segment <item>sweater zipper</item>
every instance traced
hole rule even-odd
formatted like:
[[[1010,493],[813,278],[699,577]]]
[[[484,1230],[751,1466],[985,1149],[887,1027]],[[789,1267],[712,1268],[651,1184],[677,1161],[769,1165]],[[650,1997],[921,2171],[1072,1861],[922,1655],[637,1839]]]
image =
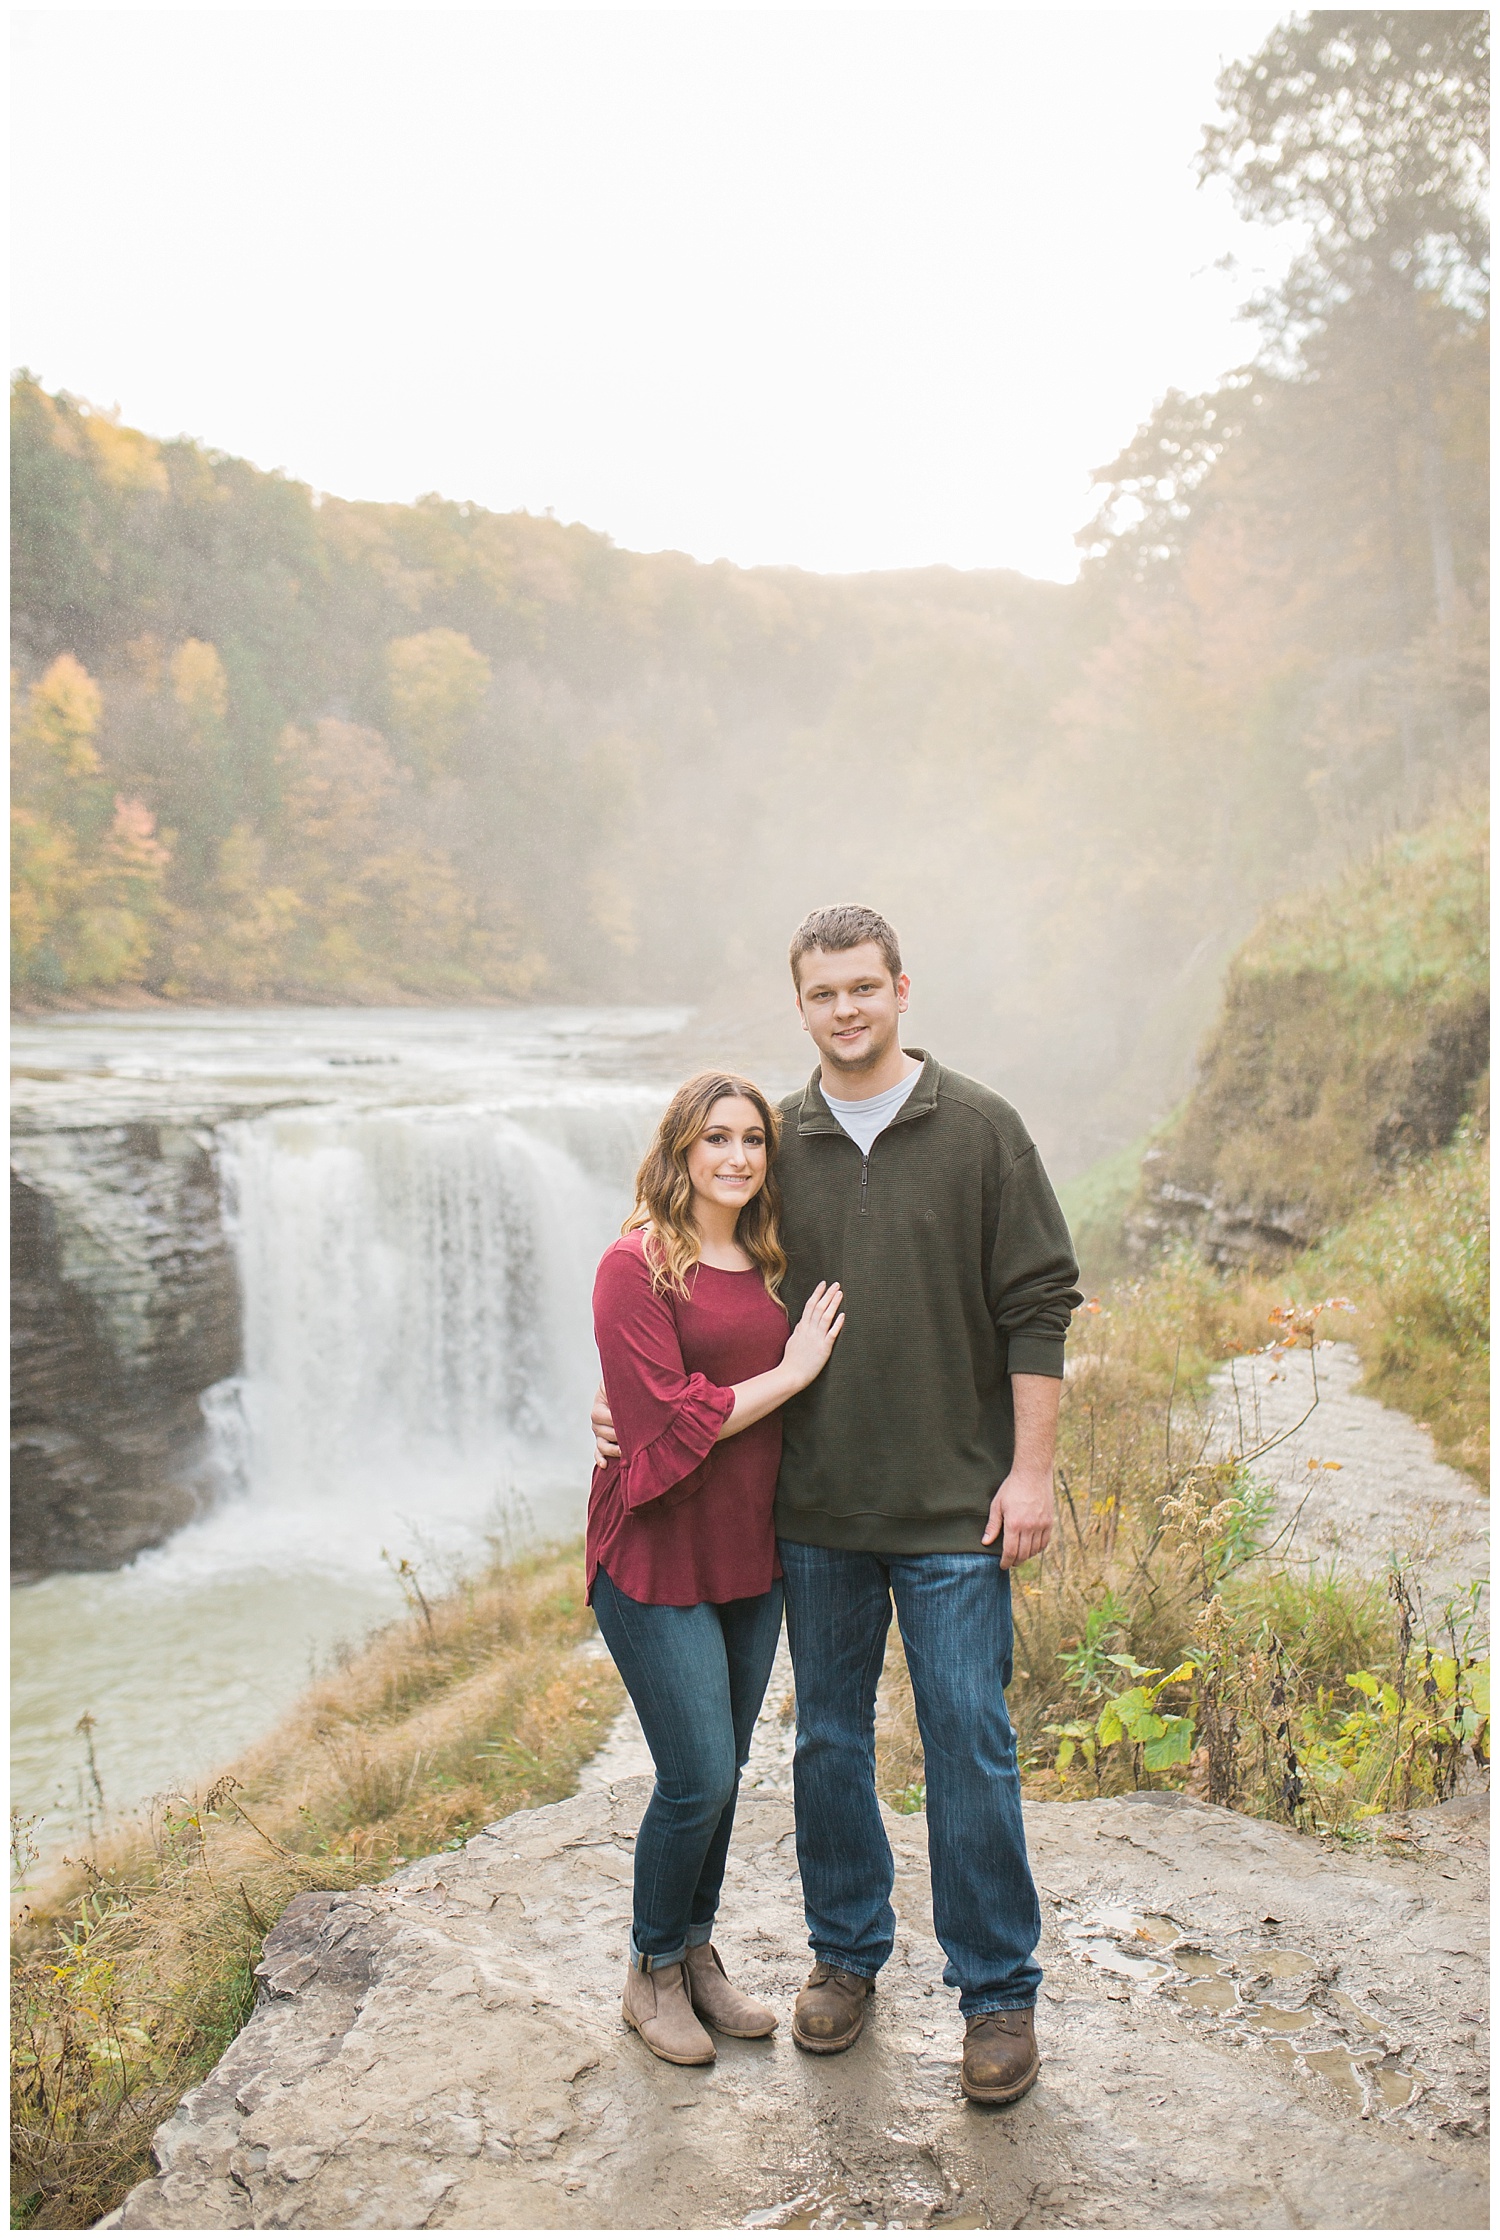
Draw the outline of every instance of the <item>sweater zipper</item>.
[[[859,1210],[862,1217],[867,1213],[867,1190],[869,1167],[869,1155],[866,1151],[862,1156],[862,1165],[860,1191],[860,1205]]]

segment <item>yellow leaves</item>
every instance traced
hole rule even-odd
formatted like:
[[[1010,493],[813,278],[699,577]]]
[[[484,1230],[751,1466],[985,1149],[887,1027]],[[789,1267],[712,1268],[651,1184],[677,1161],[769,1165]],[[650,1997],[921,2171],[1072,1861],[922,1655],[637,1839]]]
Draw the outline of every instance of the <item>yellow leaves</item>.
[[[197,729],[222,723],[227,713],[228,703],[227,679],[218,651],[211,643],[189,638],[180,645],[171,658],[169,670],[174,698]]]
[[[160,885],[171,853],[155,835],[154,818],[140,801],[116,797],[114,821],[90,864],[83,867],[73,911],[61,931],[69,985],[109,987],[138,980],[151,957],[162,900]]]
[[[1325,1460],[1314,1457],[1308,1457],[1306,1466],[1309,1471],[1340,1471],[1344,1465],[1335,1460]]]
[[[91,407],[80,415],[81,431],[102,480],[115,490],[166,492],[170,484],[158,444],[141,432],[119,424],[118,407],[107,413]]]
[[[63,909],[76,859],[76,842],[71,832],[18,805],[12,808],[11,905],[12,967],[15,978],[23,984],[33,979],[45,944]]]
[[[17,788],[24,794],[48,792],[62,782],[93,778],[99,771],[99,758],[93,743],[103,706],[99,687],[73,654],[61,654],[30,689],[25,706],[17,717],[15,736],[15,771]]]
[[[491,678],[491,665],[462,632],[442,627],[392,641],[387,645],[387,687],[394,737],[418,771],[431,779],[448,769],[482,706]]]
[[[108,987],[139,978],[150,956],[163,907],[162,882],[171,851],[156,835],[154,817],[141,801],[116,795],[110,824],[94,839],[77,832],[60,815],[18,803],[12,813],[12,883],[13,975],[21,986]]]

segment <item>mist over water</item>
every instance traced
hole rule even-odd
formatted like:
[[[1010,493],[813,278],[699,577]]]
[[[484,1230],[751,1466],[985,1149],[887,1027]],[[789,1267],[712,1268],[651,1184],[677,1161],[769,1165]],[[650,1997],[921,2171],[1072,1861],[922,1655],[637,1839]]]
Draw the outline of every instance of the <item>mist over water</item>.
[[[126,1811],[165,1786],[196,1780],[257,1736],[333,1654],[403,1608],[391,1564],[406,1556],[432,1591],[483,1554],[487,1536],[508,1546],[580,1530],[590,1470],[589,1400],[597,1374],[589,1305],[594,1264],[622,1217],[640,1148],[682,1064],[670,1014],[447,1015],[282,1014],[275,1032],[242,1016],[108,1025],[90,1036],[74,1021],[25,1032],[21,1060],[49,1058],[58,1099],[153,1100],[287,1089],[301,1099],[218,1125],[214,1145],[241,1296],[243,1368],[202,1395],[209,1512],[118,1573],[58,1574],[13,1592],[15,1803],[46,1815],[45,1849],[76,1838],[98,1804],[75,1723],[88,1710],[106,1806]]]

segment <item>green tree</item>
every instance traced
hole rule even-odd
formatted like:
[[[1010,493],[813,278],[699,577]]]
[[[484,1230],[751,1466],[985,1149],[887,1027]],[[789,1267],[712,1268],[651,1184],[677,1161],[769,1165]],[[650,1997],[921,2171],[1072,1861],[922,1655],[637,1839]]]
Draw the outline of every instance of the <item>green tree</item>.
[[[1266,221],[1297,220],[1310,228],[1310,240],[1283,288],[1264,299],[1271,330],[1292,347],[1336,323],[1341,306],[1362,305],[1364,346],[1388,378],[1396,411],[1387,417],[1415,434],[1409,465],[1391,432],[1384,439],[1394,485],[1412,480],[1429,547],[1432,598],[1441,623],[1454,619],[1458,588],[1439,416],[1439,356],[1453,334],[1454,319],[1481,315],[1485,296],[1488,102],[1488,17],[1480,11],[1317,11],[1279,26],[1255,57],[1228,67],[1218,85],[1226,120],[1205,132],[1201,176],[1225,176],[1243,213]]]

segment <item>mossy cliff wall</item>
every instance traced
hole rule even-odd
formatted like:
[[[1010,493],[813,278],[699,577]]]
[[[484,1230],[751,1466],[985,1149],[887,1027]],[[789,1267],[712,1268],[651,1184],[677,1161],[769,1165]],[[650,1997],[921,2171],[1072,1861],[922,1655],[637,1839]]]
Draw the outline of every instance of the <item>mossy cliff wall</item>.
[[[1487,838],[1480,816],[1460,813],[1396,840],[1334,887],[1284,905],[1268,916],[1230,966],[1220,1017],[1202,1054],[1196,1086],[1182,1109],[1148,1148],[1125,1225],[1132,1258],[1144,1262],[1172,1241],[1191,1241],[1219,1266],[1269,1262],[1306,1248],[1388,1188],[1403,1170],[1447,1143],[1475,1096],[1488,1063]]]

